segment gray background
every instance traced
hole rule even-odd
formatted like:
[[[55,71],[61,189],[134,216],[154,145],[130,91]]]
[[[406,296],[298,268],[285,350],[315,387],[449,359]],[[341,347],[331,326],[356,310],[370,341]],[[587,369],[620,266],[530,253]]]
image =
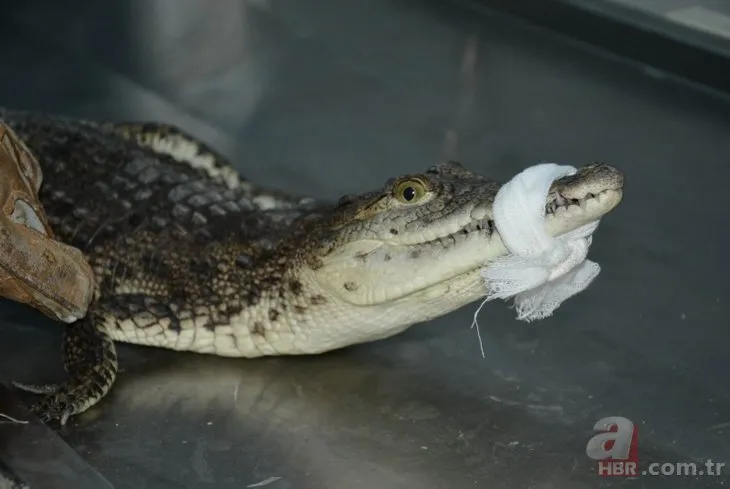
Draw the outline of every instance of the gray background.
[[[584,449],[594,423],[603,416],[621,414],[639,426],[641,462],[729,460],[730,386],[727,266],[730,144],[729,102],[680,84],[656,71],[608,58],[565,39],[449,2],[366,0],[216,0],[70,2],[36,1],[8,2],[0,21],[0,104],[94,118],[162,120],[180,125],[222,150],[251,180],[325,198],[366,190],[397,174],[420,170],[448,156],[501,181],[542,160],[578,165],[601,159],[622,169],[627,177],[625,201],[598,230],[589,256],[604,267],[589,290],[566,303],[553,317],[536,323],[519,323],[506,303],[491,303],[479,316],[486,355],[483,360],[471,322],[476,304],[385,341],[314,357],[249,360],[226,359],[120,345],[121,371],[114,393],[59,435],[117,488],[239,488],[275,477],[266,488],[467,488],[720,487],[720,478],[642,478],[631,480],[598,478]],[[4,303],[0,336],[0,381],[61,379],[60,327],[22,307]],[[461,66],[472,55],[473,70]]]

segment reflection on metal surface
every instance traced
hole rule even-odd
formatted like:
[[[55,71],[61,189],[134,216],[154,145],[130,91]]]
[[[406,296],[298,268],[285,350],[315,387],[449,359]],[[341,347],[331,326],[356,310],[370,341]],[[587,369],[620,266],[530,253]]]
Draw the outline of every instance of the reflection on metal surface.
[[[728,39],[730,39],[730,17],[719,12],[699,6],[691,6],[693,7],[682,8],[670,11],[665,15],[670,19],[681,24],[715,35]]]
[[[436,440],[398,439],[411,436],[407,431],[415,424],[435,433],[441,432],[450,424],[441,418],[441,409],[404,392],[396,393],[403,374],[390,374],[369,362],[355,363],[347,356],[337,355],[298,359],[274,359],[258,361],[221,359],[205,356],[181,354],[164,367],[148,372],[129,371],[114,394],[114,403],[125,407],[123,417],[115,419],[116,428],[106,430],[123,433],[129,423],[142,423],[150,437],[146,444],[158,444],[156,423],[187,419],[185,428],[165,425],[164,443],[168,450],[183,451],[193,444],[191,453],[179,462],[191,467],[197,479],[214,485],[226,483],[221,473],[234,474],[241,487],[254,487],[268,480],[271,487],[355,488],[400,487],[438,488],[445,482],[451,464],[457,463],[459,457],[433,446]],[[227,468],[209,466],[213,454],[227,461]],[[247,460],[258,460],[253,471],[240,467],[252,467]],[[268,462],[286,459],[284,467]],[[391,376],[393,382],[383,381],[383,375]],[[306,474],[306,484],[297,479]]]
[[[130,8],[132,33],[131,37],[139,54],[136,59],[141,69],[174,98],[177,103],[203,112],[203,116],[218,120],[223,123],[240,125],[246,122],[260,100],[266,78],[266,74],[260,53],[256,51],[256,38],[250,27],[251,18],[266,2],[251,3],[239,0],[217,0],[213,2],[202,2],[198,0],[135,0]],[[230,87],[236,87],[235,97],[231,97]]]
[[[6,471],[26,484],[32,489],[109,489],[114,487],[88,464],[58,435],[28,412],[6,388],[0,385],[0,411],[7,416],[23,422],[4,422],[6,418],[0,419],[0,459]]]

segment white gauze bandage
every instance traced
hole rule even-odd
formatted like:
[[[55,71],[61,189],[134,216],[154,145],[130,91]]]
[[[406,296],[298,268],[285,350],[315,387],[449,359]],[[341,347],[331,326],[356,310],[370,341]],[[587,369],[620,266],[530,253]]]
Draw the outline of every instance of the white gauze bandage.
[[[558,237],[549,236],[544,227],[546,199],[553,181],[561,177],[574,174],[577,170],[573,167],[547,163],[530,167],[517,175],[500,189],[493,204],[494,222],[504,244],[510,253],[489,263],[481,272],[489,291],[485,302],[496,299],[507,299],[513,297],[518,319],[530,321],[550,316],[564,301],[587,288],[600,272],[599,264],[586,260],[593,233],[599,224],[597,220]]]

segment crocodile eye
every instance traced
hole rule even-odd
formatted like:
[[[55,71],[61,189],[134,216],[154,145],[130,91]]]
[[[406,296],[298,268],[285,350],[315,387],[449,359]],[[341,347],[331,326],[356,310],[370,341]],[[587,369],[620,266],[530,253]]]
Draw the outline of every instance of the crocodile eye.
[[[394,193],[395,197],[401,202],[411,204],[420,201],[427,193],[425,185],[420,180],[406,180],[401,182],[396,185]]]

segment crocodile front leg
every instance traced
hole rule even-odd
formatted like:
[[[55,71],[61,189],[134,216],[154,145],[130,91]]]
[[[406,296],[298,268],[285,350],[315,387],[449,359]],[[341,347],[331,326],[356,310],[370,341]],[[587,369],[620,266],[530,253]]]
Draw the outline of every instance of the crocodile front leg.
[[[13,382],[18,389],[45,395],[39,402],[31,406],[31,410],[45,422],[56,419],[64,426],[70,417],[85,411],[102,399],[111,388],[116,378],[118,366],[115,345],[108,333],[106,325],[101,317],[90,313],[86,317],[67,326],[63,339],[62,351],[64,367],[68,377],[63,384],[32,385]]]

